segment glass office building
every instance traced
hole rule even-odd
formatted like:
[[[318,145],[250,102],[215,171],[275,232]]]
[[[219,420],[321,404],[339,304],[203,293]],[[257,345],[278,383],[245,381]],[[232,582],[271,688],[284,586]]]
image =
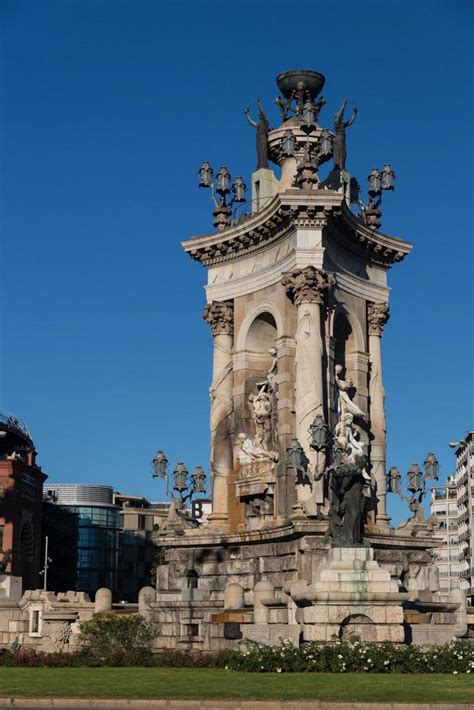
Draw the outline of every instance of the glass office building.
[[[109,587],[115,595],[118,587],[119,543],[119,508],[113,504],[113,488],[109,486],[65,484],[47,485],[45,492],[45,518],[44,533],[49,537],[49,555],[52,560],[48,573],[49,579],[48,587],[57,591],[65,591],[72,589],[94,595],[98,588]]]

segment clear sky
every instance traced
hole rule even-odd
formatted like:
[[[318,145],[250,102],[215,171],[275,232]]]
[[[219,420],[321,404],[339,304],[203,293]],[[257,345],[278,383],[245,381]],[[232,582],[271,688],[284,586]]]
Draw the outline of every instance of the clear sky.
[[[397,174],[396,191],[383,197],[383,230],[415,243],[413,254],[390,272],[392,316],[383,339],[384,374],[387,397],[389,465],[397,464],[402,472],[434,450],[441,464],[442,481],[453,470],[454,458],[447,441],[461,439],[472,423],[472,267],[472,3],[453,0],[402,2],[287,1],[233,2],[134,1],[56,2],[3,0],[0,5],[2,66],[0,123],[3,158],[1,172],[1,409],[11,410],[28,423],[39,453],[38,460],[53,481],[107,483],[124,492],[159,498],[163,490],[150,476],[150,461],[158,447],[164,449],[172,465],[183,459],[189,469],[200,463],[208,470],[208,390],[211,374],[211,334],[203,320],[205,270],[182,252],[180,240],[212,230],[209,192],[198,191],[196,170],[204,158],[248,179],[255,166],[255,137],[242,112],[260,96],[274,125],[277,121],[275,76],[286,69],[314,68],[327,76],[320,122],[329,127],[343,98],[358,103],[359,116],[348,134],[348,169],[365,186],[370,169],[390,161]],[[408,513],[391,503],[395,521]]]

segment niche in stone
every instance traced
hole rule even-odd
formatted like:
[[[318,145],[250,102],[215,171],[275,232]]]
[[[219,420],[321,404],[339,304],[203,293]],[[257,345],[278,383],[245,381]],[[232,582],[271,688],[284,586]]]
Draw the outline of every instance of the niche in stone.
[[[346,357],[348,353],[353,352],[356,350],[352,328],[347,317],[343,312],[338,312],[335,318],[334,326],[335,352],[335,363],[346,367]]]
[[[377,637],[376,626],[372,619],[365,615],[351,615],[345,618],[340,626],[339,637],[342,642],[349,643],[362,643],[377,642]]]
[[[187,588],[190,589],[197,589],[198,587],[198,575],[196,571],[194,570],[189,570],[186,576],[187,582]]]
[[[246,341],[246,350],[251,353],[264,354],[268,356],[268,364],[270,364],[271,358],[267,351],[275,345],[275,341],[277,337],[277,328],[275,319],[271,313],[263,312],[256,317],[252,323],[248,331]]]

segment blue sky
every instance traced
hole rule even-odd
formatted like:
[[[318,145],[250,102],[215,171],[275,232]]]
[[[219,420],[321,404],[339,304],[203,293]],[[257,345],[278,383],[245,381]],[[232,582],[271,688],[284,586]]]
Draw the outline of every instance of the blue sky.
[[[209,194],[198,190],[196,172],[203,159],[248,178],[255,165],[253,132],[242,114],[260,96],[273,123],[277,123],[275,75],[289,68],[313,68],[326,75],[326,103],[319,120],[329,126],[343,98],[357,102],[360,112],[348,136],[348,169],[363,185],[371,168],[391,161],[397,176],[396,191],[383,199],[383,230],[416,243],[412,255],[390,272],[392,315],[383,340],[384,374],[387,398],[389,466],[396,463],[403,473],[433,449],[441,464],[443,480],[453,469],[454,459],[447,441],[461,438],[472,423],[472,103],[472,11],[470,2],[247,2],[17,2],[5,0],[1,6],[1,149],[2,293],[0,406],[24,418],[33,433],[41,464],[52,481],[110,483],[122,491],[159,498],[163,489],[151,479],[149,462],[157,448],[164,448],[170,461],[208,467],[208,390],[211,373],[211,335],[201,317],[206,272],[183,253],[179,240],[211,231]],[[396,522],[404,513],[394,502],[389,505]]]

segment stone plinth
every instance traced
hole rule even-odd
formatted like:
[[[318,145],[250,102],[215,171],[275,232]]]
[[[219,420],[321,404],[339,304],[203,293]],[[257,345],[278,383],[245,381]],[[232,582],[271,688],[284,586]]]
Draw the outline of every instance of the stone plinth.
[[[22,578],[14,575],[0,575],[0,601],[18,602],[21,598],[22,594]]]
[[[397,581],[393,580],[388,570],[381,567],[374,559],[374,549],[366,547],[336,547],[329,550],[328,567],[321,572],[320,581],[315,583],[314,587],[316,592],[347,592],[365,595],[373,593],[399,593]]]
[[[407,595],[399,592],[397,583],[388,570],[383,568],[375,561],[373,548],[363,547],[342,547],[329,550],[327,565],[320,572],[319,580],[305,589],[294,589],[299,602],[310,601],[312,605],[300,609],[299,618],[303,625],[303,636],[305,640],[329,641],[339,639],[344,641],[385,642],[403,643],[405,639],[403,607],[402,603]]]

